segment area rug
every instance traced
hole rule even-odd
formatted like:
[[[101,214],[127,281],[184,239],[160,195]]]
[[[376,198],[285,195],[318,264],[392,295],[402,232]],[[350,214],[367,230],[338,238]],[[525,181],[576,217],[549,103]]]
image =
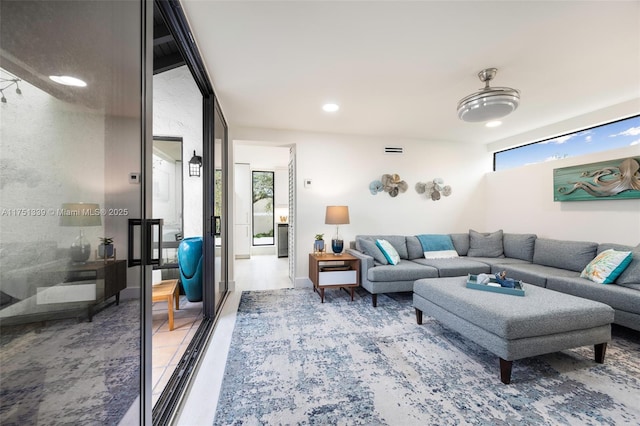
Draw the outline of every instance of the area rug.
[[[30,324],[3,329],[0,335],[0,359],[2,367],[0,371],[0,422],[3,426],[16,425],[117,425],[138,396],[140,387],[140,303],[136,300],[124,300],[117,306],[110,306],[96,314],[91,322],[72,319]]]
[[[370,295],[360,288],[353,303],[345,291],[327,290],[324,304],[310,288],[242,293],[214,423],[216,425],[352,425],[450,425],[473,424],[500,425],[566,425],[640,424],[640,333],[615,326],[604,364],[594,363],[593,347],[585,347],[514,361],[511,385],[504,385],[499,378],[499,364],[496,356],[426,316],[423,325],[416,324],[410,293],[378,297],[378,308],[372,307]]]

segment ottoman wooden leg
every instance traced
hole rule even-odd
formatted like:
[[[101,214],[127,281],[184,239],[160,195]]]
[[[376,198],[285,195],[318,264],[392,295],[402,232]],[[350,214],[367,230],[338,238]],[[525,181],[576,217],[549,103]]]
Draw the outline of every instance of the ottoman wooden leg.
[[[604,360],[606,351],[607,343],[600,343],[602,344],[598,344],[594,345],[595,355],[595,362],[598,363],[604,363]]]
[[[501,381],[505,384],[510,384],[510,380],[511,376],[512,368],[513,361],[507,361],[501,358],[500,359],[500,367]]]
[[[418,325],[421,325],[423,322],[423,312],[417,308],[415,308],[416,320]]]

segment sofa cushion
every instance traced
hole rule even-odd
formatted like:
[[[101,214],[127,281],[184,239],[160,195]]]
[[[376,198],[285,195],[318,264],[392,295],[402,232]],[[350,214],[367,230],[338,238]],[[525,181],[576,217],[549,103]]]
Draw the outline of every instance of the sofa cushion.
[[[460,256],[467,256],[469,248],[470,240],[468,233],[454,233],[450,234],[453,244],[456,250]]]
[[[388,262],[386,258],[377,245],[373,242],[366,239],[361,239],[360,242],[361,251],[369,256],[373,257],[376,262],[383,265],[388,264]]]
[[[457,257],[459,258],[441,259],[416,259],[414,262],[424,265],[436,268],[438,271],[440,277],[466,276],[468,274],[490,273],[490,266],[485,263],[480,262],[475,259],[464,257]]]
[[[474,257],[504,257],[503,244],[503,231],[499,230],[491,233],[481,233],[470,229],[469,232],[470,242],[467,256]]]
[[[618,276],[623,272],[630,263],[632,259],[632,251],[617,251],[613,249],[608,249],[598,254],[583,270],[580,276],[597,283],[609,284],[613,283]]]
[[[395,249],[387,240],[381,239],[377,239],[376,244],[383,254],[389,264],[393,265],[397,265],[400,261],[400,257],[398,253]]]
[[[613,284],[605,286],[580,277],[549,277],[547,283],[547,288],[580,297],[601,302],[607,304],[613,308],[637,314],[640,314],[640,291],[633,289]]]
[[[504,233],[503,238],[504,255],[508,258],[512,258],[524,260],[532,263],[534,252],[535,243],[537,236],[534,234],[524,234]]]
[[[422,247],[425,259],[438,259],[455,258],[459,256],[452,242],[450,235],[444,234],[422,234],[416,236],[420,242]]]
[[[549,277],[579,277],[580,273],[564,269],[528,263],[524,263],[522,264],[503,264],[492,266],[491,273],[498,273],[502,271],[506,271],[507,278],[511,278],[542,287],[546,287],[546,282]]]
[[[615,283],[619,285],[636,284],[640,284],[640,245],[635,247],[617,244],[606,243],[598,245],[598,251],[599,253],[605,250],[610,249],[625,251],[631,251],[633,256],[631,262],[615,281]]]
[[[535,244],[533,263],[541,265],[559,268],[577,272],[581,272],[585,267],[596,255],[597,243],[577,241],[571,241],[537,238]]]
[[[406,242],[408,254],[408,259],[411,260],[415,259],[424,258],[424,254],[421,243],[416,236],[406,236]]]
[[[358,240],[363,238],[371,241],[375,243],[379,239],[383,240],[387,240],[394,248],[398,253],[401,259],[408,259],[408,254],[405,236],[399,235],[356,235],[356,250],[362,251],[361,247]]]
[[[407,281],[415,280],[425,278],[429,278],[438,277],[438,272],[436,269],[426,266],[420,265],[412,261],[407,260],[401,262],[397,265],[384,265],[369,269],[367,272],[367,279],[372,282],[384,282]]]

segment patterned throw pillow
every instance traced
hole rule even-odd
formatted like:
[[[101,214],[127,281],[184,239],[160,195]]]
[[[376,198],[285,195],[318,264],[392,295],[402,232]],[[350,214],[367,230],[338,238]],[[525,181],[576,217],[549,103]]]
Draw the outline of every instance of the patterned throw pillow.
[[[362,249],[364,253],[374,258],[375,261],[383,265],[389,264],[385,256],[375,243],[372,241],[364,239],[361,239],[359,242]]]
[[[597,283],[608,284],[613,283],[616,279],[630,263],[632,259],[632,253],[629,251],[617,251],[612,249],[608,249],[599,254],[585,267],[580,276]]]
[[[398,253],[394,247],[386,240],[377,239],[376,244],[380,249],[389,263],[389,264],[394,265],[398,264],[400,261],[400,257]]]

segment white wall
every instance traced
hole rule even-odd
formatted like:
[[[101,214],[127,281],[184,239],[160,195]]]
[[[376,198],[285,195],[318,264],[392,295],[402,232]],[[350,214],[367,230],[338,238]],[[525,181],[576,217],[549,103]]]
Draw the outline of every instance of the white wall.
[[[72,202],[98,203],[104,208],[104,181],[105,119],[103,113],[56,99],[25,81],[20,81],[21,96],[12,91],[6,94],[8,102],[0,104],[0,183],[0,200],[3,209],[59,209],[63,203]],[[0,216],[0,241],[4,243],[34,241],[57,241],[59,249],[69,247],[78,235],[78,228],[64,228],[60,226],[60,217],[53,212],[40,217],[23,217],[7,214]],[[98,237],[105,235],[102,227],[86,227],[83,232],[94,249],[99,243]]]
[[[324,224],[325,206],[330,205],[349,205],[351,224],[340,226],[340,233],[345,241],[352,241],[357,234],[401,234],[466,232],[471,228],[480,231],[495,231],[535,233],[541,237],[637,245],[640,241],[640,200],[602,200],[582,202],[553,202],[553,173],[554,168],[640,155],[640,146],[567,159],[499,172],[492,172],[492,154],[485,146],[444,142],[371,138],[353,136],[235,128],[234,139],[272,141],[277,144],[295,144],[297,165],[296,190],[296,277],[298,285],[305,281],[308,273],[308,254],[311,250],[315,233],[324,233],[327,240],[335,231],[335,227]],[[385,173],[396,173],[410,185],[408,191],[393,199],[387,193],[369,194],[368,184]],[[429,180],[440,176],[453,190],[453,194],[438,201],[431,201],[416,193],[414,187],[416,182]],[[382,154],[383,146],[403,146],[406,154],[399,156]],[[312,187],[304,188],[304,179],[312,179]],[[587,127],[589,123],[583,119],[577,126]],[[564,130],[557,128],[555,134]],[[566,128],[565,133],[574,129]]]
[[[486,224],[483,230],[490,231],[501,229],[510,232],[535,232],[539,237],[636,245],[640,243],[640,199],[614,200],[601,199],[589,201],[553,202],[553,169],[634,156],[640,156],[640,144],[626,148],[526,166],[520,168],[490,173],[486,177],[486,198],[484,203],[487,214]]]
[[[153,80],[153,136],[170,136],[183,138],[183,146],[182,153],[183,157],[184,237],[203,236],[203,221],[202,217],[203,205],[203,177],[189,177],[188,167],[194,151],[201,156],[203,152],[202,142],[203,138],[202,132],[203,128],[202,96],[193,79],[187,65],[154,75]]]
[[[464,145],[447,142],[438,143],[419,140],[406,140],[251,129],[233,129],[236,139],[270,141],[282,144],[295,144],[297,168],[296,185],[296,278],[298,283],[308,277],[308,253],[312,251],[315,233],[324,233],[327,241],[335,231],[334,226],[324,224],[326,205],[349,205],[351,224],[340,226],[340,233],[345,242],[353,240],[357,234],[385,233],[402,234],[464,232],[471,228],[484,228],[485,212],[480,206],[484,198],[483,175],[492,169],[492,157],[482,145]],[[371,181],[378,179],[385,173],[396,173],[410,185],[408,191],[393,198],[386,193],[371,194],[368,188]],[[416,193],[414,186],[416,182],[431,180],[439,176],[454,190],[451,196],[434,201]],[[390,155],[382,153],[384,146],[404,146],[404,155]],[[312,185],[308,189],[303,186],[304,179],[312,179]]]
[[[140,172],[140,117],[127,118],[105,115],[104,111],[92,110],[82,106],[59,100],[25,81],[20,81],[21,95],[12,94],[0,107],[0,206],[5,209],[23,208],[44,209],[48,212],[45,216],[27,217],[4,215],[0,218],[0,240],[7,248],[12,242],[29,243],[45,243],[53,242],[60,249],[67,250],[78,235],[80,229],[60,226],[60,217],[55,211],[65,202],[80,202],[99,203],[102,209],[115,209],[118,213],[102,215],[102,226],[85,227],[83,231],[94,252],[98,248],[100,237],[113,237],[118,259],[127,259],[128,218],[140,218],[140,185],[130,185],[128,178],[130,172]],[[127,287],[139,287],[139,268],[127,268]],[[57,253],[34,253],[34,260],[44,263],[55,257]],[[12,266],[3,263],[2,267],[11,270]]]

